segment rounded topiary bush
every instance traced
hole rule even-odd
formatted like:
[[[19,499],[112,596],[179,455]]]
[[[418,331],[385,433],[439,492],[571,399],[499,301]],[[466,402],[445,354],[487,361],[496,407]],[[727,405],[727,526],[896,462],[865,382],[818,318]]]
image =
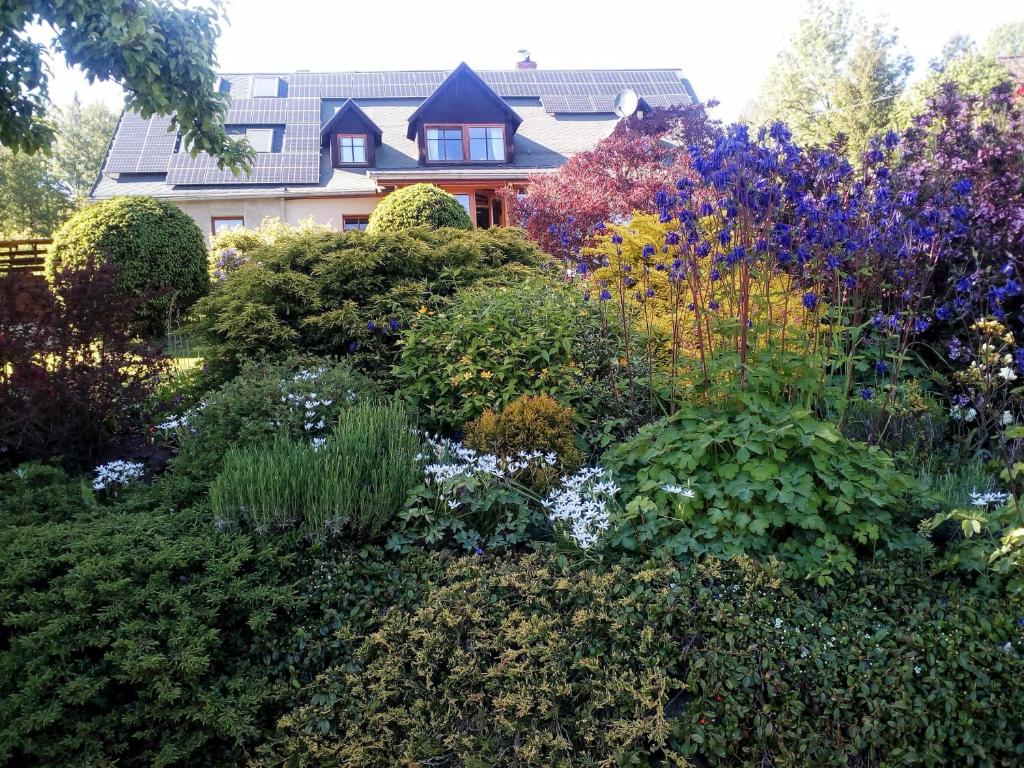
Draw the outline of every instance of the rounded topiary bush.
[[[374,234],[393,232],[417,226],[426,226],[435,228],[450,227],[465,229],[472,229],[472,220],[454,196],[430,184],[415,184],[395,191],[386,196],[376,207],[370,217],[367,228],[367,233]]]
[[[55,235],[47,269],[51,276],[57,268],[85,266],[92,257],[113,264],[118,268],[117,289],[126,296],[143,299],[136,312],[136,331],[145,334],[161,335],[165,332],[169,315],[186,311],[208,288],[207,255],[203,235],[193,220],[173,204],[144,196],[117,197],[91,205],[72,216]]]

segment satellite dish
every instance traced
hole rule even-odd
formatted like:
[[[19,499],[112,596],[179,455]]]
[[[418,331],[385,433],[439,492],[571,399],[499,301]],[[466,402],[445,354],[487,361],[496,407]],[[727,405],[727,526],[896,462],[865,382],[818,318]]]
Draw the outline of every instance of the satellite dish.
[[[637,94],[631,89],[628,88],[621,91],[615,96],[613,109],[615,114],[621,118],[626,118],[633,114],[637,109],[639,102]]]

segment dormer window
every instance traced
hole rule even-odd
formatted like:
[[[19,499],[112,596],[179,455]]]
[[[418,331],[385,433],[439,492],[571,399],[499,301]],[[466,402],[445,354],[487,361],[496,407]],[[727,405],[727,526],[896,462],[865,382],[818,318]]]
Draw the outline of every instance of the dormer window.
[[[427,143],[427,156],[429,162],[460,162],[464,159],[463,144],[463,132],[461,126],[450,126],[448,127],[427,127],[426,131]]]
[[[253,76],[251,86],[251,97],[256,98],[276,98],[280,96],[280,90],[281,78],[274,76]]]
[[[427,161],[432,163],[455,162],[464,162],[467,158],[471,162],[504,162],[506,157],[505,150],[505,130],[503,125],[455,125],[451,126],[426,126]]]
[[[504,126],[497,125],[493,126],[468,126],[469,150],[470,161],[491,162],[503,162],[505,158],[505,141]]]
[[[339,164],[344,165],[367,165],[367,136],[364,134],[337,134],[337,147]]]

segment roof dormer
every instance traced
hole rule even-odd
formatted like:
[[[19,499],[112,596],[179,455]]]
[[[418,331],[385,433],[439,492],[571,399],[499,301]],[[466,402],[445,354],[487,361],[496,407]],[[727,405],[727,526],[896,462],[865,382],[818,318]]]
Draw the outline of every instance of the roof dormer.
[[[501,97],[464,63],[458,66],[414,112],[408,120],[407,138],[417,140],[420,163],[425,164],[482,164],[511,162],[513,153],[513,136],[523,120]]]
[[[339,168],[348,167],[373,166],[375,162],[375,148],[382,143],[382,131],[373,121],[352,99],[348,99],[321,130],[321,147],[330,146],[332,166]]]

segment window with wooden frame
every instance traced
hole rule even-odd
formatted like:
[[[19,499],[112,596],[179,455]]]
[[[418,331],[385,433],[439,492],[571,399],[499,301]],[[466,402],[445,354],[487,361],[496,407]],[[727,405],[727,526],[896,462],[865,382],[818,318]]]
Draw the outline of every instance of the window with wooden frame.
[[[219,233],[235,229],[244,228],[244,216],[216,216],[211,218],[211,233],[215,236]]]
[[[503,125],[425,125],[426,150],[427,163],[460,162],[502,162],[506,161],[505,142],[505,129]]]
[[[338,164],[343,165],[368,165],[367,150],[367,136],[363,134],[338,134],[336,138],[338,155]]]
[[[484,162],[505,162],[505,133],[503,125],[469,125],[468,130],[469,157],[471,161]]]
[[[462,126],[457,125],[453,126],[430,126],[426,127],[427,158],[429,162],[462,162],[465,156],[464,147],[464,139]]]
[[[342,215],[342,231],[361,231],[366,229],[369,221],[369,215]]]

